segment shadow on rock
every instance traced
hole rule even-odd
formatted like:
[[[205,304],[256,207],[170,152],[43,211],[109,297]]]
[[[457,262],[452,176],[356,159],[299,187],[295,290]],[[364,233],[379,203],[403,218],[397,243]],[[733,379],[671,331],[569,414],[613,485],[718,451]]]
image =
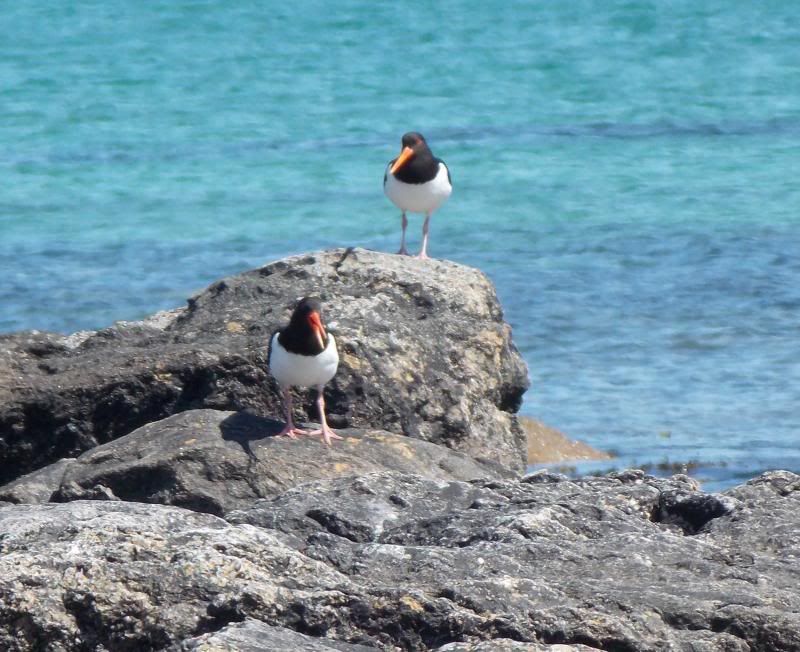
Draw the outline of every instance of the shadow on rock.
[[[284,426],[284,422],[271,418],[258,415],[248,411],[242,411],[233,414],[222,420],[219,425],[223,440],[237,442],[251,459],[258,459],[250,446],[250,442],[277,436]]]

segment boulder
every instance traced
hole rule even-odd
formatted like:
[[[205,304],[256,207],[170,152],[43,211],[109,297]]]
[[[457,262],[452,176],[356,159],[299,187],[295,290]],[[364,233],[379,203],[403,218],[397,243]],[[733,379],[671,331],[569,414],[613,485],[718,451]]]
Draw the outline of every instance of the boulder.
[[[84,499],[115,500],[168,504],[219,515],[248,506],[259,498],[274,497],[299,484],[313,480],[389,470],[442,480],[510,477],[511,473],[498,465],[479,462],[462,453],[421,440],[378,430],[345,429],[339,431],[344,439],[327,448],[318,437],[302,437],[296,440],[276,436],[283,423],[250,413],[209,410],[190,410],[144,426],[125,436],[94,448],[75,459],[65,459],[11,482],[0,489],[0,500],[19,503],[63,502]]]
[[[525,438],[515,415],[528,384],[526,367],[515,347],[491,282],[480,271],[450,262],[382,254],[360,249],[341,249],[288,258],[214,283],[179,309],[158,314],[141,322],[120,322],[109,328],[65,336],[37,331],[0,336],[0,482],[5,482],[62,458],[70,458],[146,424],[186,410],[204,408],[238,411],[248,408],[261,415],[279,417],[283,412],[276,386],[266,369],[267,342],[272,332],[287,321],[294,303],[302,295],[315,294],[323,298],[325,317],[336,336],[341,358],[340,370],[325,392],[333,427],[377,428],[444,445],[476,457],[493,460],[519,471],[525,464]],[[312,392],[297,393],[297,419],[316,418]]]
[[[0,500],[14,504],[20,503],[37,504],[49,502],[62,483],[66,470],[75,462],[75,458],[64,458],[54,463],[25,475],[0,488]]]

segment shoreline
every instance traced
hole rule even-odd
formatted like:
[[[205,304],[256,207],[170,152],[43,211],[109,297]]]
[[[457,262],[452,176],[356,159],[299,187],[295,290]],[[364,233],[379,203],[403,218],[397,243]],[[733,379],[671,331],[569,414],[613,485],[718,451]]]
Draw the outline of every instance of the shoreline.
[[[660,479],[635,469],[573,479],[548,470],[524,474],[532,440],[538,456],[606,456],[518,413],[529,378],[492,284],[481,271],[442,261],[421,261],[356,249],[312,252],[216,281],[179,309],[94,332],[60,336],[40,332],[0,338],[0,385],[1,470],[8,482],[0,490],[0,648],[16,651],[56,648],[71,652],[105,649],[235,651],[299,648],[321,652],[414,651],[418,652],[541,651],[596,649],[683,649],[699,640],[710,652],[758,647],[768,636],[772,650],[797,649],[800,624],[794,549],[800,526],[800,475],[773,471],[719,494],[705,492],[683,473]],[[315,438],[283,439],[279,389],[266,372],[266,338],[292,311],[294,298],[320,286],[335,320],[340,369],[325,390],[329,421],[344,438],[328,448]],[[305,423],[314,406],[312,392],[296,391],[296,422]]]

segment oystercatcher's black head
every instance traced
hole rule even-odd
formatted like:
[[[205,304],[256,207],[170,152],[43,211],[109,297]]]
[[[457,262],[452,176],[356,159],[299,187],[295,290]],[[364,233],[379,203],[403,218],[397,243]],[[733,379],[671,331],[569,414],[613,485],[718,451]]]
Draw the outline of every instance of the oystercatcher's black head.
[[[409,132],[404,134],[401,140],[401,144],[404,148],[407,147],[413,148],[422,144],[426,144],[425,138],[420,133],[416,132]]]
[[[402,150],[398,158],[392,162],[389,172],[399,179],[407,183],[423,183],[434,178],[439,171],[439,160],[434,157],[424,137],[419,132],[409,132],[403,135],[401,142]]]
[[[305,297],[299,301],[294,310],[288,326],[280,332],[279,341],[287,351],[302,355],[316,355],[324,351],[328,343],[328,336],[322,321],[321,313],[322,309],[320,300],[315,297]]]

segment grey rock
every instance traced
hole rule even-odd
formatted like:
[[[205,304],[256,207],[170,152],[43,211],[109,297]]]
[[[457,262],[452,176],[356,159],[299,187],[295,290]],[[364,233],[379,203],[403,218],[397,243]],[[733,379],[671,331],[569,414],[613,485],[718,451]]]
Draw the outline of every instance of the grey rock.
[[[580,644],[603,650],[800,650],[800,572],[796,544],[800,531],[800,511],[791,509],[797,491],[780,496],[800,478],[783,473],[721,495],[703,494],[689,478],[656,479],[634,471],[571,481],[553,474],[538,474],[523,481],[435,482],[414,477],[385,474],[310,484],[228,516],[232,522],[253,524],[301,537],[305,554],[329,564],[358,584],[404,592],[422,614],[456,606],[473,613],[474,621],[464,620],[452,644],[460,651],[471,640],[504,638],[534,644]],[[410,641],[411,649],[436,648],[434,638]],[[735,541],[746,528],[754,542],[743,547]],[[786,509],[774,509],[778,500],[786,501]],[[781,547],[774,552],[776,529]]]
[[[217,282],[190,300],[186,308],[158,314],[142,322],[121,322],[104,330],[69,335],[29,332],[0,336],[0,482],[6,482],[62,458],[71,458],[153,421],[190,409],[207,408],[238,411],[248,408],[264,416],[282,415],[279,393],[265,366],[268,336],[288,319],[294,300],[309,293],[322,296],[326,317],[337,337],[341,358],[340,371],[325,391],[332,426],[383,429],[436,443],[521,470],[525,461],[525,438],[515,415],[528,384],[526,367],[513,344],[492,284],[480,271],[445,261],[426,261],[357,249],[329,251],[290,258]],[[297,418],[314,417],[313,392],[296,394]]]
[[[127,435],[86,452],[76,459],[60,461],[0,488],[0,500],[19,503],[63,502],[82,499],[115,500],[169,504],[218,515],[247,506],[260,498],[276,496],[299,484],[313,480],[391,470],[444,480],[509,477],[510,473],[497,465],[477,462],[465,454],[421,440],[377,430],[342,429],[343,440],[328,448],[317,438],[306,437],[296,440],[274,437],[283,423],[250,413],[209,410],[190,410],[147,425]]]
[[[438,648],[434,652],[590,652],[599,649],[579,644],[575,645],[554,644],[552,645],[520,642],[509,639],[494,639],[490,641],[466,642],[450,643]]]
[[[76,461],[72,458],[66,458],[30,473],[15,480],[0,488],[0,501],[6,501],[12,503],[26,503],[35,504],[49,502],[62,483],[66,469]]]
[[[328,593],[332,597],[356,590],[350,581],[326,564],[315,561],[288,547],[279,534],[247,526],[232,526],[215,517],[168,506],[113,502],[80,501],[61,505],[13,506],[0,509],[0,648],[9,652],[35,650],[159,650],[246,617],[249,610],[276,621],[293,620],[293,603]]]
[[[253,619],[248,619],[243,622],[229,625],[218,631],[187,640],[180,645],[174,648],[174,652],[289,652],[293,651],[314,652],[366,652],[378,650],[376,647],[345,643],[329,639],[308,636],[283,627],[275,627]]]
[[[767,474],[722,495],[704,494],[684,475],[662,480],[634,471],[571,480],[545,471],[517,480],[455,481],[387,471],[309,482],[220,518],[175,507],[110,500],[0,507],[0,650],[255,650],[299,641],[313,649],[438,650],[442,652],[482,652],[486,650],[689,650],[697,652],[800,650],[800,570],[797,547],[800,513],[796,508],[800,476],[784,472]]]
[[[800,476],[786,471],[770,471],[725,492],[725,497],[742,507],[708,524],[707,530],[722,539],[734,549],[740,551],[748,560],[751,553],[760,552],[775,556],[788,562],[795,560],[800,564],[800,530],[797,526],[797,515],[800,511]]]

